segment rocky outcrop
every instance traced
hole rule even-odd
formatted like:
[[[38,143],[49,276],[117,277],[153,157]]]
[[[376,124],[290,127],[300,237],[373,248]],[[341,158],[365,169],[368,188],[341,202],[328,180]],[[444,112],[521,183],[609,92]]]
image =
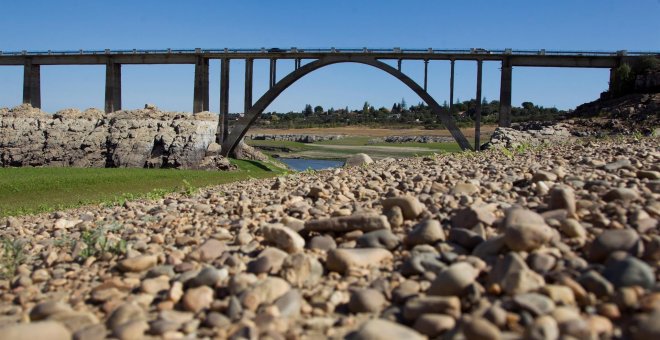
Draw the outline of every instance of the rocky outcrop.
[[[26,104],[15,108],[0,110],[0,166],[53,166],[178,168],[195,169],[199,168],[230,169],[231,166],[227,160],[217,155],[220,148],[214,142],[216,130],[216,120],[211,112],[192,114],[160,111],[156,107],[148,105],[145,109],[120,111],[106,115],[95,109],[81,111],[73,109],[61,110],[51,116]],[[215,152],[208,152],[211,147]]]
[[[389,136],[382,139],[383,142],[392,143],[407,143],[411,142],[418,143],[428,143],[447,142],[451,142],[455,140],[451,137],[441,136]],[[374,139],[373,142],[379,142],[379,139]]]
[[[570,130],[571,126],[565,123],[541,122],[526,122],[524,123],[514,123],[511,128],[499,127],[495,129],[488,143],[481,147],[486,149],[496,147],[514,148],[524,144],[535,145],[539,145],[569,138],[572,134]]]
[[[246,139],[259,140],[289,141],[295,142],[306,143],[312,143],[330,140],[337,140],[346,137],[342,135],[320,135],[298,134],[279,135],[263,134],[254,134],[252,135],[246,135]]]

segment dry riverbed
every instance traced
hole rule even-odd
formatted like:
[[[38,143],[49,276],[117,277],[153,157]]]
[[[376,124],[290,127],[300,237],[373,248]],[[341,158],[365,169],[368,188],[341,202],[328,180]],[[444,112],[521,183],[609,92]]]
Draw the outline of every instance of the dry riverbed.
[[[319,338],[385,339],[464,338],[590,339],[607,338],[657,339],[660,334],[660,296],[657,273],[660,250],[658,223],[660,216],[660,142],[659,138],[584,140],[507,152],[497,150],[398,160],[386,159],[362,166],[317,172],[306,172],[273,179],[243,181],[209,189],[194,197],[172,196],[156,201],[139,201],[112,208],[88,208],[46,215],[8,219],[0,232],[4,241],[2,267],[6,278],[0,281],[0,337],[27,339],[175,338],[290,339]]]

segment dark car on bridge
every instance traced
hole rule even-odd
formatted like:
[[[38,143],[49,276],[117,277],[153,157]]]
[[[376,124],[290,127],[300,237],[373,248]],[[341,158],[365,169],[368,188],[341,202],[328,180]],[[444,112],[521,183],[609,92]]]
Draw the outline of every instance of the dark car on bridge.
[[[271,53],[280,53],[287,52],[283,49],[279,48],[272,48],[268,49],[268,52]]]

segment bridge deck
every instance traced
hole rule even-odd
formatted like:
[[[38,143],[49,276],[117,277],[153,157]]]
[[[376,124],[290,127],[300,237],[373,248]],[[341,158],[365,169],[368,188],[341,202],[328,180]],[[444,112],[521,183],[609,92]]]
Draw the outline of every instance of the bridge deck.
[[[317,59],[329,56],[354,57],[363,57],[367,55],[373,58],[385,60],[469,60],[496,61],[509,60],[512,66],[565,67],[585,67],[612,68],[619,64],[621,60],[649,55],[660,56],[660,52],[596,51],[561,51],[525,50],[443,49],[334,49],[300,49],[296,48],[284,49],[267,49],[175,49],[153,50],[89,50],[67,51],[36,51],[0,52],[0,65],[24,65],[28,59],[35,65],[102,65],[110,61],[121,64],[195,64],[199,57],[210,59]]]

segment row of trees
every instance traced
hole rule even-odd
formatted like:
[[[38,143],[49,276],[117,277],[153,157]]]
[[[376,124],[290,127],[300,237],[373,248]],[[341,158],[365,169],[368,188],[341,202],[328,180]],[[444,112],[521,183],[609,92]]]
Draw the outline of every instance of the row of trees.
[[[403,127],[424,127],[432,129],[441,127],[439,119],[425,103],[409,106],[403,98],[400,102],[394,103],[390,109],[384,107],[376,108],[366,101],[361,109],[348,110],[348,107],[337,109],[332,107],[326,110],[320,105],[314,106],[307,104],[301,112],[278,113],[274,112],[264,113],[258,123],[263,126],[286,128],[319,127],[357,125]],[[546,108],[536,105],[531,102],[523,102],[521,107],[512,107],[512,117],[513,121],[532,120],[549,120],[554,119],[566,112],[551,108]],[[473,122],[476,112],[476,99],[464,101],[459,101],[450,107],[447,102],[443,103],[442,110],[452,115],[460,125],[469,125]],[[488,101],[485,97],[482,101],[482,123],[496,122],[499,109],[499,100]]]

